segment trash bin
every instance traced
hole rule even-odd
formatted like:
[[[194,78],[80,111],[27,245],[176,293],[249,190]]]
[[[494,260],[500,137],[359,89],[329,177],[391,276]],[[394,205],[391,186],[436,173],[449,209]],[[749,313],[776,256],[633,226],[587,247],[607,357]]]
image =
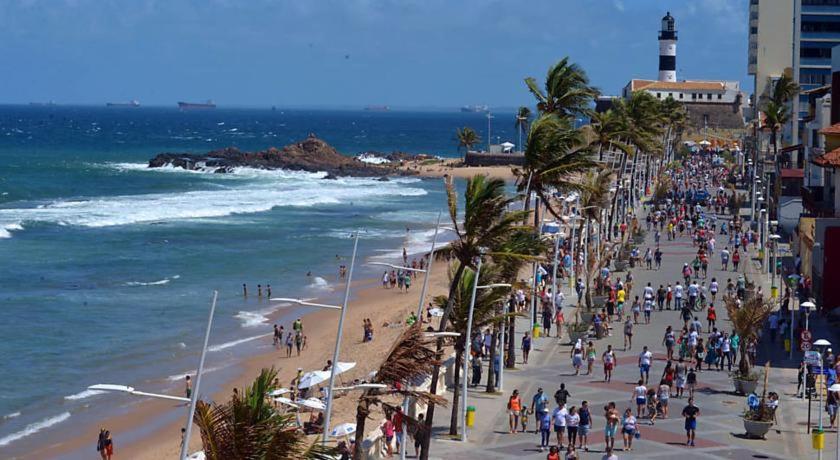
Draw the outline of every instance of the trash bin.
[[[784,341],[785,352],[790,352],[791,343],[789,338],[787,338]]]
[[[467,407],[466,416],[466,426],[471,428],[474,426],[475,414],[475,407],[473,406],[469,406]]]
[[[778,287],[774,286],[771,286],[771,298],[774,299],[778,298]]]
[[[812,431],[812,445],[813,449],[818,450],[824,449],[824,432],[818,429]]]
[[[541,333],[541,326],[539,323],[535,322],[532,329],[532,337],[535,338],[539,338]]]

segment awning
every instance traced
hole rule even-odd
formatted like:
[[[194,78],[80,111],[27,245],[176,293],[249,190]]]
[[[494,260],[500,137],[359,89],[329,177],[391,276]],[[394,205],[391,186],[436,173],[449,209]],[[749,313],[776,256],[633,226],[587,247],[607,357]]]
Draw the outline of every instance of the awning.
[[[804,169],[790,168],[788,169],[781,169],[781,178],[785,179],[786,178],[804,178]]]
[[[780,150],[780,153],[785,153],[794,151],[798,151],[803,149],[803,145],[801,144],[798,144],[786,147],[785,147]]]

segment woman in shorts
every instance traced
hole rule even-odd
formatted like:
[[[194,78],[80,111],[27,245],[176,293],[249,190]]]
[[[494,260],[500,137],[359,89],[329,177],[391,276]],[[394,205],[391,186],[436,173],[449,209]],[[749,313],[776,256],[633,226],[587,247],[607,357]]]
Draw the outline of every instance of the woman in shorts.
[[[622,422],[622,430],[624,445],[624,451],[632,450],[632,442],[637,430],[637,419],[633,416],[630,408],[626,408]]]
[[[519,418],[521,413],[522,405],[521,399],[519,395],[518,389],[514,389],[512,394],[508,401],[507,408],[509,415],[510,434],[516,433],[519,423]]]

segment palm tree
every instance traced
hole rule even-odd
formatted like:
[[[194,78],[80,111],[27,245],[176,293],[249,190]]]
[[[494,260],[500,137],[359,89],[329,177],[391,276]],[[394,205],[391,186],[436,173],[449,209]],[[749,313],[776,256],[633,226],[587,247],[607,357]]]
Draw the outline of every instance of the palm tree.
[[[528,127],[532,115],[530,109],[525,106],[520,106],[517,112],[515,126],[519,134],[519,141],[518,148],[523,152],[522,139],[522,134]]]
[[[480,142],[479,141],[478,135],[472,128],[466,127],[456,129],[456,137],[458,141],[458,148],[459,152],[464,147],[468,152],[472,147],[472,146]]]
[[[540,88],[535,79],[531,77],[526,78],[525,82],[529,90],[537,100],[537,108],[542,113],[555,113],[565,118],[588,113],[591,102],[599,93],[597,89],[589,85],[589,80],[584,70],[576,64],[570,62],[568,57],[565,57],[548,69],[544,90]]]
[[[800,87],[788,75],[784,74],[776,81],[773,87],[773,92],[770,99],[778,105],[784,104],[788,102],[799,93]]]
[[[753,295],[746,300],[739,306],[733,298],[727,298],[725,305],[729,320],[732,324],[732,329],[740,338],[738,372],[739,377],[746,379],[750,376],[750,369],[754,363],[751,363],[747,352],[749,343],[753,341],[758,341],[764,323],[776,307],[776,303],[767,301],[760,297]]]
[[[603,154],[605,150],[609,151],[614,148],[624,152],[630,151],[631,147],[620,140],[626,134],[623,130],[623,126],[617,113],[611,109],[604,112],[596,112],[591,115],[591,123],[582,128],[586,134],[590,139],[590,144],[597,147],[598,157],[598,161],[603,161]]]
[[[774,101],[771,101],[766,104],[764,111],[765,115],[765,121],[764,128],[769,129],[770,131],[770,141],[773,147],[774,158],[778,153],[778,132],[790,119],[790,113],[789,109],[784,103],[779,104]]]
[[[361,459],[361,448],[364,439],[366,421],[370,415],[372,406],[381,406],[388,412],[394,412],[398,406],[390,403],[396,395],[412,398],[425,404],[435,403],[446,406],[446,399],[428,392],[411,390],[410,386],[414,383],[429,376],[440,363],[435,350],[431,348],[432,341],[424,336],[419,322],[404,331],[391,348],[370,383],[385,384],[388,388],[384,390],[376,389],[365,390],[359,398],[357,406],[354,459]],[[414,430],[426,430],[425,425],[403,413],[403,422]]]
[[[334,458],[336,454],[335,449],[327,448],[316,442],[310,442],[306,435],[298,429],[294,415],[281,413],[275,410],[267,401],[266,394],[274,389],[273,383],[277,374],[275,368],[262,370],[251,386],[240,392],[241,396],[234,395],[229,401],[219,404],[210,404],[200,400],[197,403],[194,421],[200,430],[204,453],[208,460],[271,459],[279,460],[306,459],[326,460]]]
[[[452,313],[449,319],[448,331],[461,333],[455,344],[455,360],[452,407],[450,430],[451,435],[457,435],[460,416],[459,402],[461,385],[460,378],[466,379],[467,375],[461,376],[460,371],[463,366],[464,355],[470,348],[472,338],[466,337],[469,308],[472,298],[473,287],[475,283],[475,272],[467,267],[458,283],[454,298]],[[497,314],[498,305],[505,301],[509,288],[476,290],[473,314],[472,331],[480,331],[483,327],[493,324],[501,319]],[[499,277],[500,273],[499,268],[490,263],[484,263],[481,268],[478,285],[486,285],[500,281]],[[444,296],[439,296],[434,299],[434,303],[444,309],[450,300]]]
[[[558,190],[575,190],[581,188],[576,176],[598,164],[591,157],[591,151],[581,130],[574,129],[570,120],[553,113],[541,114],[531,125],[525,152],[525,161],[523,170],[519,172],[518,189],[528,194],[535,192],[551,214],[560,219],[559,211],[554,209],[549,197],[552,192]],[[537,208],[534,214],[535,226],[541,221]]]
[[[517,257],[516,254],[502,252],[503,244],[518,228],[517,223],[524,217],[524,211],[508,211],[508,207],[516,200],[505,195],[505,182],[500,179],[477,175],[467,181],[464,197],[463,223],[458,223],[457,196],[452,177],[446,178],[446,186],[448,209],[456,237],[448,248],[448,253],[456,262],[456,267],[452,275],[446,307],[440,320],[439,331],[446,331],[456,298],[456,293],[465,269],[475,267],[476,259],[484,253],[492,257]],[[429,404],[426,423],[430,430],[434,414],[434,404]],[[432,378],[431,387],[434,394],[439,376],[439,366],[436,366]],[[428,437],[424,438],[422,458],[428,458]],[[443,341],[438,339],[437,352],[442,352]]]
[[[584,268],[586,278],[585,283],[586,287],[585,298],[587,309],[592,307],[590,287],[592,274],[600,268],[602,251],[595,251],[589,240],[589,223],[598,222],[600,232],[603,227],[603,222],[601,210],[606,209],[610,203],[610,189],[612,181],[613,171],[609,168],[601,167],[585,174],[581,181],[582,189],[580,193],[580,211],[583,218],[580,224],[580,235],[586,235],[588,254],[595,254],[589,258],[588,266]]]

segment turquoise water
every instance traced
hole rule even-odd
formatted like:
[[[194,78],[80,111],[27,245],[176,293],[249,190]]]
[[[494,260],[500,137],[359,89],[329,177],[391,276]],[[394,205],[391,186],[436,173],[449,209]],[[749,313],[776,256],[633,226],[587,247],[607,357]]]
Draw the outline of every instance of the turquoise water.
[[[241,353],[264,347],[271,327],[266,318],[277,308],[255,298],[256,284],[271,284],[274,296],[308,297],[337,295],[337,264],[346,263],[352,246],[349,233],[363,227],[360,251],[364,259],[397,257],[404,246],[419,252],[428,247],[436,213],[445,207],[440,180],[399,179],[384,183],[366,179],[321,180],[320,174],[242,169],[228,175],[144,168],[149,158],[162,151],[200,152],[233,145],[247,150],[286,145],[313,132],[347,154],[393,150],[455,156],[454,128],[467,125],[486,135],[486,119],[481,114],[388,112],[222,110],[184,113],[168,109],[137,109],[0,107],[0,280],[0,354],[4,378],[0,380],[0,454],[17,455],[38,439],[41,446],[64,426],[94,419],[114,398],[85,391],[93,383],[126,383],[142,389],[178,389],[183,374],[194,367],[213,289],[220,297],[208,360],[211,373],[229,367]],[[517,141],[512,116],[496,115],[493,130],[503,140]],[[252,296],[242,299],[241,283],[249,284]],[[372,269],[362,268],[360,276],[375,275]]]

